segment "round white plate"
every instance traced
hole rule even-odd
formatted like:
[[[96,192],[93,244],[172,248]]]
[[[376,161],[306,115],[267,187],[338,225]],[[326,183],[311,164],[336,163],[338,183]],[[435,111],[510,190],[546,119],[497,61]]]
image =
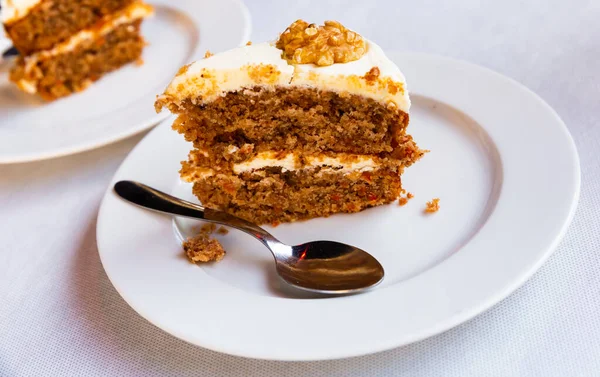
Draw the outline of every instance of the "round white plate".
[[[218,51],[234,47],[246,42],[250,35],[250,20],[248,11],[240,0],[148,0],[156,9],[156,15],[143,23],[142,32],[149,43],[143,54],[144,64],[140,67],[131,64],[104,77],[85,91],[53,102],[47,103],[37,97],[20,92],[8,79],[9,62],[0,65],[0,163],[22,162],[57,157],[95,148],[117,141],[149,128],[167,117],[169,113],[156,114],[153,105],[157,94],[161,93],[180,67],[189,62],[202,57],[207,49]]]
[[[406,172],[402,183],[415,197],[404,206],[390,204],[358,213],[283,225],[268,229],[289,245],[323,238],[351,243],[370,252],[380,260],[386,271],[384,283],[366,294],[332,298],[310,298],[305,294],[296,296],[277,279],[271,255],[259,242],[236,230],[220,238],[228,253],[223,262],[197,267],[186,260],[180,247],[181,236],[189,234],[192,221],[174,219],[138,208],[119,199],[109,187],[99,213],[97,235],[100,256],[108,276],[123,298],[143,317],[168,332],[191,343],[230,354],[263,359],[292,360],[332,359],[366,354],[393,348],[442,332],[486,310],[523,284],[547,259],[563,235],[574,213],[580,186],[578,157],[572,138],[556,113],[532,92],[512,80],[472,64],[429,55],[397,53],[390,55],[407,76],[413,99],[410,132],[422,147],[432,151]],[[125,179],[136,180],[189,199],[190,187],[178,179],[179,161],[184,159],[190,146],[170,128],[171,118],[155,129],[134,149],[113,178],[113,182]],[[441,208],[436,214],[424,214],[425,202],[439,196]]]

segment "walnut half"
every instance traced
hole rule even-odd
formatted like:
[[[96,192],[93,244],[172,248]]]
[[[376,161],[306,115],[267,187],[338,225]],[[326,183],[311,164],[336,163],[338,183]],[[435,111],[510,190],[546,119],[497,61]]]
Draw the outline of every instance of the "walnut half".
[[[283,58],[294,64],[308,64],[312,63],[321,66],[327,66],[337,63],[344,63],[360,59],[366,53],[366,43],[363,37],[356,33],[346,28],[340,23],[336,21],[325,21],[324,26],[318,26],[314,24],[309,24],[302,20],[297,20],[288,27],[280,36],[275,46],[283,51]]]

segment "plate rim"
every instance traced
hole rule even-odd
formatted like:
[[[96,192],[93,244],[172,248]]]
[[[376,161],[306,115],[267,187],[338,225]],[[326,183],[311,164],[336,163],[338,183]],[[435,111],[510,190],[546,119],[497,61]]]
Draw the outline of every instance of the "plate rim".
[[[115,143],[136,135],[155,126],[170,116],[167,111],[163,111],[121,132],[115,133],[109,136],[76,144],[72,146],[58,147],[53,151],[46,151],[39,153],[34,152],[26,154],[11,156],[0,156],[0,165],[9,164],[25,163],[53,159],[89,151]],[[244,20],[242,35],[237,44],[238,46],[244,44],[250,39],[252,28],[252,21],[250,13],[245,3],[241,0],[229,0],[239,9]],[[192,55],[197,57],[199,45],[195,45],[193,49]],[[156,0],[150,0],[150,3],[155,3]]]
[[[489,295],[484,299],[439,323],[412,337],[407,341],[398,342],[392,339],[387,341],[379,341],[377,345],[371,346],[369,350],[355,350],[335,351],[325,355],[306,354],[302,355],[292,355],[281,352],[276,354],[254,350],[249,352],[236,346],[230,347],[224,347],[220,344],[205,342],[201,344],[167,326],[158,324],[139,311],[129,300],[112,278],[103,255],[101,241],[106,215],[106,204],[113,197],[112,190],[112,185],[128,162],[130,158],[149,136],[160,131],[161,127],[167,127],[170,118],[164,121],[150,133],[134,148],[115,174],[103,198],[98,217],[97,230],[98,249],[103,266],[112,284],[129,305],[144,318],[158,327],[187,342],[220,352],[243,357],[270,360],[295,361],[322,360],[338,359],[375,353],[418,341],[443,332],[469,320],[487,310],[504,299],[525,283],[546,261],[555,250],[567,231],[575,214],[580,194],[581,180],[580,162],[575,143],[567,127],[555,110],[548,105],[542,98],[528,88],[514,80],[490,69],[471,63],[456,59],[435,55],[417,52],[389,52],[388,56],[392,58],[400,56],[410,56],[422,59],[432,59],[436,61],[448,62],[489,74],[514,86],[542,105],[545,111],[549,114],[566,137],[564,141],[570,150],[574,168],[573,195],[569,198],[568,213],[566,217],[560,219],[560,228],[544,251],[536,254],[535,262],[519,269],[519,273],[511,276],[510,282],[497,289],[495,293]],[[389,290],[395,286],[391,286],[381,289],[381,291]],[[417,94],[428,96],[426,94],[417,92]],[[412,278],[405,282],[411,282]]]

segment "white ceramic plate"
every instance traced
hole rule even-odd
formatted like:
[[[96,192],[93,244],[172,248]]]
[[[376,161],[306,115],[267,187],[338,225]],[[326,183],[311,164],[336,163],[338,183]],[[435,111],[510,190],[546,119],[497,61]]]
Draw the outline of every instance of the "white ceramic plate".
[[[240,0],[149,0],[156,8],[156,15],[143,23],[143,34],[150,44],[144,51],[144,66],[129,65],[108,75],[81,93],[48,104],[39,98],[21,92],[8,81],[9,63],[0,64],[0,163],[24,162],[49,158],[75,153],[109,144],[149,128],[167,117],[168,113],[155,114],[153,105],[156,95],[162,92],[170,80],[181,66],[204,55],[206,50],[218,51],[234,47],[247,41],[250,35],[250,20],[248,11]]]
[[[575,210],[580,184],[578,157],[572,138],[556,113],[536,95],[519,84],[489,70],[463,62],[428,55],[399,53],[390,55],[407,76],[413,99],[410,131],[422,147],[432,150],[403,177],[404,187],[416,195],[405,207],[392,204],[353,214],[282,225],[270,230],[283,241],[294,245],[308,240],[329,239],[350,243],[369,251],[381,261],[387,273],[383,283],[368,293],[346,297],[320,299],[293,295],[276,277],[271,255],[259,242],[235,230],[220,239],[229,253],[221,263],[202,266],[191,265],[182,254],[180,238],[189,233],[192,222],[145,211],[122,201],[108,188],[99,215],[97,231],[99,251],[106,272],[119,293],[139,314],[162,329],[193,344],[231,354],[256,358],[286,360],[311,360],[340,358],[382,351],[437,334],[467,320],[495,304],[525,282],[549,256],[565,232]],[[112,180],[133,179],[189,199],[190,186],[179,181],[177,170],[191,147],[170,129],[170,118],[150,133],[131,153]],[[440,212],[429,215],[422,213],[427,200],[440,197]]]

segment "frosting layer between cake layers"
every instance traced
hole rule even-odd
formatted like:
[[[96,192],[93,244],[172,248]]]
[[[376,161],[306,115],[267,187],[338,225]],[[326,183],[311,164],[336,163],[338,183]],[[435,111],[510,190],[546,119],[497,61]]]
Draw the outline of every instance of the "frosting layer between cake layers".
[[[388,59],[380,47],[371,41],[367,41],[366,53],[358,60],[345,63],[339,63],[328,66],[317,66],[313,64],[290,64],[281,57],[282,51],[269,42],[240,47],[203,59],[181,69],[177,76],[173,79],[163,95],[158,98],[156,106],[160,109],[167,104],[181,105],[185,101],[205,103],[210,102],[232,91],[237,91],[258,86],[269,89],[277,87],[304,87],[363,96],[384,103],[395,106],[407,114],[409,112],[410,104],[405,77],[394,63]]]
[[[326,155],[326,154],[303,156],[301,163],[300,155],[293,152],[284,153],[269,151],[259,153],[249,160],[239,163],[233,164],[232,168],[232,172],[222,172],[207,167],[195,166],[194,160],[189,162],[190,169],[181,177],[190,182],[200,180],[220,173],[228,175],[238,175],[250,172],[255,172],[267,168],[281,168],[281,172],[296,171],[320,168],[320,171],[326,171],[340,173],[346,175],[354,173],[370,172],[378,169],[384,167],[380,159],[374,156],[352,154],[346,153],[338,153],[333,156]]]
[[[305,156],[306,163],[301,165],[298,163],[299,159],[295,153],[291,152],[284,155],[274,152],[262,152],[250,160],[242,163],[234,164],[233,171],[235,174],[239,174],[269,167],[281,167],[283,172],[320,167],[344,173],[356,171],[371,171],[380,165],[371,157],[362,155],[354,155],[343,153],[337,153],[335,157],[324,155]]]

